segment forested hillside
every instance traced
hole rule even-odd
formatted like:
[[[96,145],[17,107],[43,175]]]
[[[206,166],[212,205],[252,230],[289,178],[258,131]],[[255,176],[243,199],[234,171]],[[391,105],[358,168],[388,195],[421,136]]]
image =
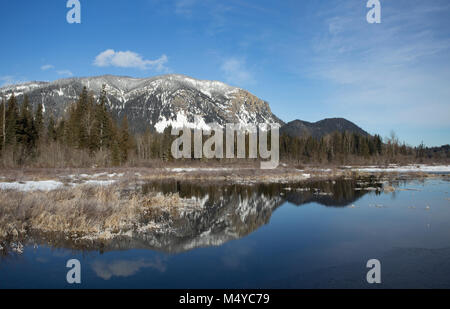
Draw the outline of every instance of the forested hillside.
[[[67,108],[63,117],[55,118],[50,110],[45,112],[41,103],[33,110],[26,95],[20,103],[14,95],[0,104],[0,165],[4,167],[30,166],[37,167],[71,167],[146,166],[151,162],[160,161],[173,161],[170,150],[172,142],[176,137],[170,135],[171,127],[167,127],[162,134],[148,127],[144,134],[131,134],[126,114],[122,119],[115,119],[107,108],[107,94],[104,86],[98,100],[85,86],[77,100]],[[412,147],[400,143],[396,135],[383,139],[378,135],[359,134],[354,132],[335,132],[319,137],[308,135],[292,136],[285,134],[280,135],[280,156],[282,161],[300,164],[384,164],[392,163],[441,162],[449,160],[448,146],[437,149],[429,149],[422,146]]]

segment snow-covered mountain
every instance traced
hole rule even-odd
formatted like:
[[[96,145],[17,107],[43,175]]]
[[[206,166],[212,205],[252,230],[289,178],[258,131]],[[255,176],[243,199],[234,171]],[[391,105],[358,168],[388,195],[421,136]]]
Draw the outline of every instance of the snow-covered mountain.
[[[143,131],[149,126],[161,132],[170,125],[180,128],[184,125],[200,128],[207,128],[206,124],[216,122],[222,125],[229,123],[251,124],[262,123],[275,123],[284,124],[271,111],[268,103],[258,98],[245,90],[227,85],[221,82],[200,80],[181,75],[167,75],[148,78],[136,78],[106,75],[95,77],[62,79],[52,82],[33,82],[0,88],[0,96],[8,98],[13,92],[20,102],[26,93],[30,99],[31,103],[35,106],[42,102],[46,114],[52,114],[56,117],[61,117],[71,102],[76,101],[84,86],[98,97],[104,84],[106,88],[109,107],[114,116],[120,119],[126,114],[131,128],[135,131]]]

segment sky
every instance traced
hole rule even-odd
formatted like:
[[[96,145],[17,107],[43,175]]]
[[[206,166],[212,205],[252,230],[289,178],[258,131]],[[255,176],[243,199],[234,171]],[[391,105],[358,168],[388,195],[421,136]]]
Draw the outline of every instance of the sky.
[[[198,79],[219,80],[245,89],[269,103],[273,113],[286,122],[298,119],[315,122],[324,118],[343,117],[354,122],[370,133],[388,137],[393,130],[400,140],[414,146],[423,142],[429,146],[450,144],[450,2],[446,0],[381,0],[381,23],[368,24],[366,17],[369,10],[366,0],[284,0],[280,1],[256,0],[81,0],[81,23],[68,24],[66,16],[70,9],[66,7],[67,0],[17,0],[0,2],[0,26],[2,37],[0,52],[0,86],[29,81],[51,81],[62,78],[112,74],[139,77],[147,77],[171,73],[184,74]]]

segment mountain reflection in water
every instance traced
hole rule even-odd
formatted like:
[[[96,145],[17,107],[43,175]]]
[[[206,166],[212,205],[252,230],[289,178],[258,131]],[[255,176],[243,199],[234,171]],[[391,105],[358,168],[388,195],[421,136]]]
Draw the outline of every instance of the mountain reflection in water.
[[[165,227],[143,232],[134,231],[132,235],[120,236],[110,239],[95,240],[83,239],[73,240],[62,235],[46,235],[44,240],[39,234],[32,237],[26,242],[31,245],[35,244],[80,251],[97,251],[102,252],[133,249],[147,249],[170,253],[179,253],[202,247],[219,246],[229,241],[247,236],[263,226],[269,223],[273,212],[283,204],[288,203],[298,206],[314,203],[328,207],[345,207],[351,205],[367,193],[380,194],[383,184],[376,178],[365,179],[343,179],[323,181],[312,181],[299,183],[243,184],[211,183],[176,181],[155,181],[143,184],[136,190],[141,190],[143,194],[152,194],[156,192],[164,194],[176,193],[183,199],[196,199],[200,207],[188,207],[176,216],[171,216],[166,213],[156,219],[155,223]],[[132,190],[123,194],[133,194]]]
[[[148,183],[142,186],[143,193],[146,194],[153,191],[160,192],[164,194],[174,193],[178,193],[181,198],[190,198],[194,197],[200,199],[208,198],[207,205],[213,207],[221,201],[225,199],[234,206],[239,207],[239,203],[246,199],[258,196],[262,197],[261,202],[265,202],[268,199],[280,200],[282,205],[285,202],[289,202],[298,206],[305,204],[314,202],[329,207],[345,207],[350,205],[364,195],[368,193],[367,188],[382,188],[382,184],[373,179],[358,180],[348,179],[338,179],[340,180],[320,181],[313,181],[302,183],[295,183],[247,184],[249,185],[237,184],[213,183],[213,184],[176,181],[164,181]]]
[[[78,249],[107,251],[116,250],[139,249],[148,249],[171,253],[178,253],[202,247],[219,246],[229,241],[247,236],[261,227],[269,223],[273,212],[285,203],[289,203],[298,206],[314,203],[328,207],[345,207],[351,205],[364,195],[370,193],[379,194],[382,184],[375,179],[356,180],[342,179],[329,181],[312,181],[303,183],[279,184],[237,184],[215,183],[198,183],[178,181],[157,181],[144,184],[141,188],[143,194],[158,192],[165,194],[178,193],[181,198],[199,200],[202,207],[185,209],[180,216],[159,218],[157,223],[164,223],[170,227],[164,229],[143,233],[136,233],[131,237],[121,237],[106,241],[86,243],[81,241],[76,244]],[[371,188],[371,192],[363,188]]]
[[[26,242],[24,254],[0,256],[0,277],[7,278],[0,287],[70,288],[65,281],[67,260],[75,258],[83,265],[83,288],[314,288],[374,288],[366,281],[367,261],[376,258],[382,262],[383,288],[415,288],[419,287],[448,288],[450,228],[449,224],[450,212],[448,179],[382,175],[366,178],[275,184],[240,184],[173,181],[142,183],[123,190],[122,194],[157,196],[164,194],[182,203],[151,217],[152,230],[136,228],[134,233],[107,240],[70,239],[60,235],[47,235],[44,239],[35,234]]]

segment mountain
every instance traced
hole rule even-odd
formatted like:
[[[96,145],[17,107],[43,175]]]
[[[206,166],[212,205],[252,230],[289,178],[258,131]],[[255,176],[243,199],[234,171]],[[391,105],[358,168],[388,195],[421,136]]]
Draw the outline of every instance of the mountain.
[[[296,137],[306,136],[309,135],[316,138],[319,138],[328,134],[335,132],[335,131],[356,133],[360,134],[364,136],[368,136],[369,134],[355,124],[345,119],[341,118],[333,118],[329,119],[325,119],[314,123],[300,120],[296,120],[288,123],[282,126],[280,130],[280,134],[285,134],[289,136]]]
[[[125,114],[128,118],[131,130],[135,132],[142,132],[149,127],[162,133],[167,126],[180,127],[187,126],[193,128],[208,129],[207,124],[215,122],[221,125],[228,123],[250,124],[269,123],[277,123],[281,125],[280,133],[295,136],[310,135],[314,137],[320,137],[335,131],[346,131],[358,133],[367,136],[366,132],[350,121],[341,118],[327,119],[314,123],[298,120],[286,124],[272,113],[269,104],[245,90],[216,81],[199,80],[182,75],[173,74],[146,78],[137,78],[108,75],[92,77],[63,79],[52,82],[32,82],[0,88],[0,96],[7,98],[14,93],[19,102],[23,99],[23,95],[27,94],[34,108],[42,102],[45,114],[51,114],[55,117],[62,117],[71,103],[77,100],[83,88],[87,87],[98,99],[104,84],[107,94],[108,106],[114,117],[121,119]]]
[[[70,103],[76,101],[84,86],[93,92],[95,97],[99,96],[104,84],[106,88],[109,108],[113,115],[119,119],[127,115],[130,127],[135,132],[142,132],[148,127],[154,128],[161,133],[167,126],[180,127],[187,125],[193,128],[208,128],[206,124],[216,122],[222,125],[226,123],[237,123],[245,125],[251,123],[276,123],[285,124],[272,113],[268,103],[240,88],[230,86],[218,81],[199,80],[181,75],[167,75],[148,78],[136,78],[106,75],[94,77],[61,79],[53,82],[32,82],[0,88],[0,96],[8,98],[13,92],[20,102],[26,93],[33,107],[42,102],[46,114],[52,114],[56,117],[61,117],[65,113]]]

